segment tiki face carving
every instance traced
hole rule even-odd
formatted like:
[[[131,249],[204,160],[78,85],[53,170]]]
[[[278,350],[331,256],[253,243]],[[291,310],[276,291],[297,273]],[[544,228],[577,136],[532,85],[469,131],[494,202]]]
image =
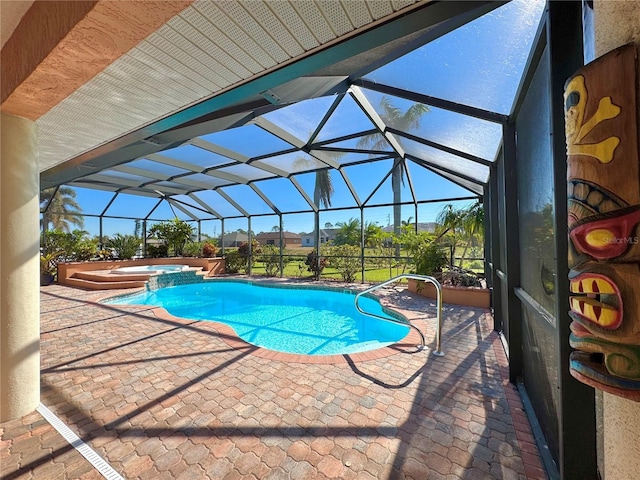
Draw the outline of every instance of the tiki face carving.
[[[605,216],[601,219],[579,224],[572,229],[570,234],[572,243],[577,251],[597,260],[606,261],[614,259],[623,260],[638,260],[640,252],[637,234],[637,228],[640,223],[640,208],[633,207],[620,210],[609,216]]]
[[[635,52],[632,44],[611,52],[583,68],[567,81],[565,88],[565,124],[568,160],[568,205],[570,288],[571,345],[576,351],[571,354],[571,374],[581,382],[640,402],[640,162],[638,153],[635,84]]]
[[[570,80],[565,89],[565,128],[569,155],[587,155],[595,158],[602,163],[609,163],[612,159],[616,148],[620,142],[619,137],[611,136],[597,142],[589,142],[584,139],[603,122],[614,118],[620,114],[620,107],[613,104],[610,97],[604,97],[599,100],[595,113],[587,119],[584,114],[588,103],[588,93],[586,89],[584,76],[577,75]]]
[[[621,264],[614,267],[605,263],[597,263],[584,270],[571,270],[570,275],[570,295],[569,300],[570,310],[569,314],[574,322],[579,324],[593,335],[611,342],[640,345],[640,322],[627,321],[628,318],[637,318],[640,313],[640,299],[636,295],[637,282],[640,274],[640,266],[636,264]]]

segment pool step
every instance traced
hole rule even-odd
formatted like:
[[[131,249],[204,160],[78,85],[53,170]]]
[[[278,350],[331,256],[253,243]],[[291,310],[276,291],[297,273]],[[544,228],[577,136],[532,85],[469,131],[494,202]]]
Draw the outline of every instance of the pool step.
[[[95,290],[123,289],[144,287],[146,283],[146,280],[141,280],[135,281],[131,280],[119,281],[108,281],[100,280],[98,281],[73,277],[68,277],[63,284],[84,289]]]
[[[117,283],[124,282],[144,282],[148,280],[151,274],[112,274],[107,270],[102,271],[87,271],[74,273],[71,278],[86,280],[96,282],[113,282]]]
[[[139,273],[128,275],[122,275],[111,273],[107,270],[97,270],[90,272],[77,272],[72,275],[71,278],[78,278],[82,280],[88,280],[94,282],[146,282],[152,274]]]
[[[113,274],[108,270],[98,270],[94,271],[82,271],[76,272],[62,283],[66,285],[77,287],[85,289],[100,290],[134,288],[144,287],[148,281],[152,274]],[[188,270],[195,270],[195,274],[199,276],[206,276],[208,272],[202,269],[191,268]]]

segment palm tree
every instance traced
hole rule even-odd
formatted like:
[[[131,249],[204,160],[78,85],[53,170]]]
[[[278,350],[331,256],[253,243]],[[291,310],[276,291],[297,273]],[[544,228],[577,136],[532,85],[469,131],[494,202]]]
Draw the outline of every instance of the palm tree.
[[[463,210],[462,220],[461,225],[464,233],[467,238],[467,240],[461,257],[459,266],[461,267],[469,247],[474,240],[484,235],[484,209],[482,204],[480,201],[476,201]]]
[[[403,233],[407,232],[416,231],[417,226],[413,221],[413,217],[411,216],[406,220],[402,220],[401,222],[400,229]]]
[[[461,210],[456,207],[452,204],[447,204],[438,214],[436,218],[437,227],[436,228],[437,236],[435,240],[437,242],[441,241],[446,234],[449,239],[449,243],[451,250],[451,264],[453,264],[453,259],[458,239],[457,233],[462,221],[462,215]]]
[[[315,171],[314,200],[315,205],[319,207],[323,206],[326,208],[331,206],[331,198],[334,192],[331,175],[329,169],[325,167],[325,169]],[[298,157],[293,162],[294,169],[299,167],[301,168],[309,168],[307,167],[313,163],[308,158],[302,157]],[[326,153],[334,159],[337,159],[346,154],[343,152],[337,152],[334,151]]]
[[[328,169],[316,171],[314,191],[314,202],[319,208],[321,204],[326,208],[331,206],[331,198],[334,192],[331,176]]]
[[[440,239],[450,232],[455,240],[456,234],[456,229],[460,227],[462,220],[462,211],[450,203],[443,207],[443,209],[437,214],[436,221],[439,231],[436,241]]]
[[[411,216],[406,220],[402,220],[401,222],[401,226],[409,226],[413,225],[413,217]]]
[[[81,230],[84,225],[84,219],[81,213],[82,209],[75,200],[76,196],[76,192],[73,188],[65,186],[61,186],[57,189],[53,188],[42,190],[40,196],[40,203],[41,207],[47,206],[42,222],[44,230],[48,230],[50,225],[55,229],[67,232],[71,232],[71,225],[75,225]]]
[[[437,216],[436,221],[440,229],[436,242],[448,234],[451,236],[451,243],[454,252],[461,233],[466,239],[465,247],[460,260],[459,266],[461,266],[464,258],[470,245],[475,239],[484,234],[484,210],[481,201],[477,201],[464,208],[458,208],[451,204],[447,204]]]
[[[383,238],[383,233],[382,227],[378,226],[375,222],[371,221],[365,223],[364,232],[364,245],[371,247],[376,247],[382,244]]]
[[[315,174],[314,197],[314,202],[317,207],[323,206],[326,208],[331,206],[331,198],[334,192],[332,181],[329,169],[327,168],[320,170],[316,170]],[[293,162],[294,169],[300,166],[303,168],[308,168],[312,161],[307,158],[303,157],[298,157]],[[333,151],[328,151],[324,153],[331,158],[336,160],[345,155],[347,152]]]
[[[336,224],[339,229],[336,233],[335,242],[336,245],[360,245],[361,241],[360,237],[361,233],[360,220],[351,217],[347,222],[339,222]]]
[[[406,131],[419,127],[423,115],[429,111],[428,106],[420,103],[415,103],[403,113],[400,108],[394,105],[389,97],[383,96],[380,102],[380,117],[386,125],[392,125],[399,130]],[[406,175],[406,166],[405,159],[399,156],[394,159],[394,164],[392,172],[392,187],[394,199],[393,198],[394,234],[400,235],[401,217],[401,186],[404,185],[404,178]],[[382,150],[387,146],[387,141],[382,133],[375,133],[361,138],[356,145],[360,148],[364,148]],[[399,244],[396,248],[396,258],[400,255]]]

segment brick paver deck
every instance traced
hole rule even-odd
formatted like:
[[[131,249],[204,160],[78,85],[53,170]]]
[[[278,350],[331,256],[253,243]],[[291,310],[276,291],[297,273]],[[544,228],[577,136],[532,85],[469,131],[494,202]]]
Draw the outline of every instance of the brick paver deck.
[[[506,360],[496,332],[492,332],[490,315],[483,310],[444,306],[443,358],[402,345],[393,354],[370,359],[345,356],[340,363],[324,364],[285,361],[233,338],[218,323],[178,320],[151,309],[92,303],[103,294],[54,285],[41,289],[42,402],[126,479],[445,479],[546,479],[517,390],[506,379]],[[36,412],[1,426],[0,462],[2,479],[102,478],[99,473]],[[435,304],[398,287],[385,290],[380,296],[426,330],[428,342],[434,342]]]

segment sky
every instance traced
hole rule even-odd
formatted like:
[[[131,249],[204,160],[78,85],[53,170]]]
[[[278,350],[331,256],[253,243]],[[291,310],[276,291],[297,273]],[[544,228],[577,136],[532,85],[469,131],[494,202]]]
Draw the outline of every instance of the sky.
[[[365,76],[367,80],[417,92],[500,113],[509,114],[545,1],[514,0],[505,5]],[[500,125],[431,107],[413,134],[493,162],[499,147],[502,131]],[[390,176],[374,191],[391,168],[391,160],[381,160],[365,164],[345,166],[344,170],[361,200],[374,207],[365,209],[365,221],[387,226],[393,222],[392,208],[374,206],[393,201]],[[110,204],[112,192],[76,188],[77,200],[86,215],[101,215],[109,205],[105,215],[117,217],[145,216],[154,208],[151,219],[189,218],[181,210],[173,209],[165,202],[156,207],[159,199],[121,194]],[[236,129],[203,136],[205,140],[252,157],[281,149],[284,143],[255,125],[247,125]],[[300,103],[265,115],[267,120],[306,140],[333,101],[331,96]],[[246,165],[223,169],[228,173],[243,175],[256,180],[256,186],[283,212],[308,209],[308,205],[288,179],[260,180],[264,172]],[[447,198],[472,197],[473,193],[408,160],[409,170],[418,202]],[[345,96],[332,118],[318,135],[318,141],[373,128],[372,124],[349,96]],[[405,139],[401,144],[409,154],[429,160],[432,165],[457,169],[475,178],[487,180],[490,168]],[[280,223],[276,215],[258,216],[272,211],[249,186],[240,185],[222,188],[251,214],[251,231],[270,231]],[[178,148],[165,153],[175,158],[208,166],[225,163],[224,157],[191,146]],[[303,172],[314,165],[313,158],[300,161],[300,153],[265,160],[266,165],[290,171]],[[339,171],[331,171],[334,193],[331,206],[339,208],[355,206],[355,202]],[[313,231],[313,213],[283,215],[284,230],[298,233]],[[241,215],[239,211],[217,193],[210,190],[197,195],[223,216]],[[134,219],[103,218],[101,234],[108,236],[117,233],[134,234]],[[352,218],[360,219],[359,208],[321,212],[320,224],[345,222]],[[419,204],[417,217],[419,222],[433,222],[446,202]],[[308,195],[313,199],[314,173],[301,173],[295,177]],[[229,219],[225,220],[224,231],[248,230],[247,218]],[[202,232],[217,237],[223,228],[219,220],[202,221]],[[86,216],[84,228],[91,236],[100,234],[99,218]],[[416,212],[412,204],[402,206],[402,219],[416,221]],[[376,92],[364,90],[365,97],[378,109],[382,95]],[[336,160],[342,164],[363,159],[355,154],[350,154]],[[409,185],[406,181],[401,191],[403,202],[411,199]],[[392,102],[403,110],[411,104],[396,97]],[[166,175],[181,173],[180,169],[163,165]],[[143,169],[152,163],[141,159],[136,166]],[[355,140],[340,145],[355,148]],[[197,205],[193,200],[185,197],[178,199]],[[469,205],[471,199],[456,204]]]

